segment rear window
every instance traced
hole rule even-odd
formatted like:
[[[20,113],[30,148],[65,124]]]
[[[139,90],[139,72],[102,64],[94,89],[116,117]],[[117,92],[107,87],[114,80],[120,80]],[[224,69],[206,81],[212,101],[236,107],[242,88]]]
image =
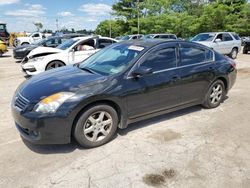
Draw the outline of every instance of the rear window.
[[[232,32],[233,37],[237,40],[241,40],[239,36],[237,34],[233,33]]]

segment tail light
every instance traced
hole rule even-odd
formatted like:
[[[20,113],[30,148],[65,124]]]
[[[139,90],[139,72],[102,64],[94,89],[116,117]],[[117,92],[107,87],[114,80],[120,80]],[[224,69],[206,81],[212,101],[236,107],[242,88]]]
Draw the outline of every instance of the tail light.
[[[237,65],[235,61],[230,58],[228,58],[229,63],[234,67],[232,68],[235,68],[236,70],[237,66]]]

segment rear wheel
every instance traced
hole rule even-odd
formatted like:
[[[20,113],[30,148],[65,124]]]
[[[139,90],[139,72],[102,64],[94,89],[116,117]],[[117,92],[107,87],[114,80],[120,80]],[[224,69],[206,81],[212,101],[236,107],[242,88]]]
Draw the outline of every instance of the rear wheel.
[[[247,54],[248,52],[245,46],[243,49],[243,54]]]
[[[48,70],[60,67],[65,66],[65,64],[63,62],[59,61],[53,61],[51,62],[47,65],[46,70]]]
[[[118,124],[118,116],[116,111],[110,106],[103,104],[99,105],[96,105],[89,108],[81,115],[76,124],[74,130],[73,135],[75,139],[81,146],[89,148],[94,147],[100,146],[110,141],[113,137],[116,132]]]
[[[237,48],[233,48],[230,54],[229,55],[232,59],[236,59],[238,54],[238,52]]]
[[[205,97],[204,103],[203,106],[207,108],[215,108],[219,106],[224,99],[225,97],[225,88],[224,84],[221,80],[217,80],[211,85]]]

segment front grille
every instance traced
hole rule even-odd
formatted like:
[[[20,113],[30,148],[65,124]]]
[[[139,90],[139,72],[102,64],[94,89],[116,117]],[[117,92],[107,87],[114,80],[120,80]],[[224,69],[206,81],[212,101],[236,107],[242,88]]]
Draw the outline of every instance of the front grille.
[[[21,63],[24,64],[28,62],[28,57],[25,57],[22,61]]]
[[[16,95],[18,96],[16,96],[14,105],[20,109],[23,110],[28,106],[29,102],[29,101],[19,94]]]

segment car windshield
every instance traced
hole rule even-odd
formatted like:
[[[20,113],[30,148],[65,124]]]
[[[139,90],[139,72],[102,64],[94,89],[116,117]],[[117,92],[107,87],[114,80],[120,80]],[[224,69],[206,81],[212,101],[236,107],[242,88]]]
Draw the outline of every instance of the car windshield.
[[[212,34],[206,33],[208,34],[199,34],[195,36],[195,37],[190,40],[192,41],[212,41],[215,35],[216,34]]]
[[[67,40],[58,46],[57,48],[62,50],[66,50],[67,49],[80,40],[81,39],[70,39],[68,40]]]
[[[144,49],[144,47],[131,45],[123,44],[115,44],[101,50],[90,57],[79,65],[79,68],[83,69],[87,69],[102,75],[110,75],[114,74],[119,73],[124,70],[131,64],[132,60],[138,56]]]

